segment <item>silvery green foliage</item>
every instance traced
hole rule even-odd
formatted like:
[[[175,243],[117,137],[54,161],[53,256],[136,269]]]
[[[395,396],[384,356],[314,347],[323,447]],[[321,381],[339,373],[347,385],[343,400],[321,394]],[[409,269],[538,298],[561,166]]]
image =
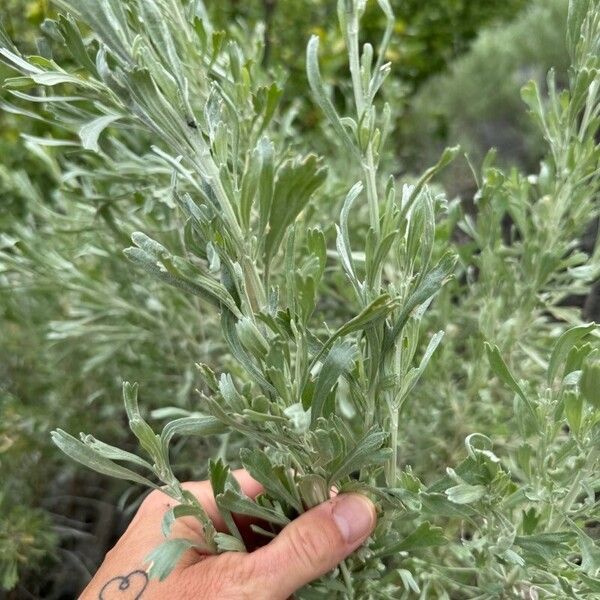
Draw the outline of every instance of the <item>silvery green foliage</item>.
[[[324,113],[346,163],[345,171],[327,175],[326,165],[339,163],[307,154],[284,133],[289,125],[277,107],[281,91],[258,67],[260,56],[253,44],[244,47],[211,28],[201,3],[172,0],[59,0],[64,15],[44,29],[67,45],[80,68],[67,72],[49,58],[20,56],[5,38],[0,54],[21,75],[5,82],[22,101],[37,99],[22,90],[33,85],[52,88],[45,99],[53,118],[80,139],[71,143],[88,152],[105,155],[115,173],[124,154],[130,157],[138,182],[143,180],[144,160],[156,178],[146,181],[142,194],[159,194],[170,211],[168,231],[137,231],[125,253],[140,281],[158,280],[197,302],[221,330],[210,334],[227,349],[225,357],[209,356],[199,369],[202,381],[197,410],[170,421],[157,434],[139,410],[137,385],[125,384],[123,392],[129,423],[145,458],[107,445],[87,434],[79,440],[60,430],[52,436],[65,453],[99,472],[167,492],[181,504],[164,518],[165,535],[177,517],[195,515],[204,528],[207,551],[244,550],[231,513],[260,517],[273,534],[300,513],[326,499],[332,486],[372,495],[382,512],[373,538],[338,569],[301,593],[304,598],[411,598],[589,597],[599,591],[599,550],[587,524],[597,518],[598,370],[595,326],[566,327],[570,320],[556,309],[561,333],[548,363],[545,348],[537,349],[537,370],[547,370],[547,380],[511,371],[496,344],[509,351],[504,335],[518,341],[526,319],[558,306],[575,280],[586,289],[596,274],[596,260],[573,252],[573,242],[596,212],[593,202],[598,183],[598,55],[600,12],[594,2],[572,1],[568,41],[573,62],[571,94],[556,91],[550,78],[548,101],[531,85],[523,93],[549,143],[551,154],[536,184],[544,196],[534,199],[533,181],[484,166],[478,222],[461,221],[477,250],[459,257],[470,278],[470,262],[481,268],[467,301],[482,304],[468,313],[484,317],[477,333],[492,343],[486,346],[491,370],[514,398],[515,430],[496,440],[472,431],[465,441],[465,458],[434,483],[412,470],[398,455],[424,372],[444,336],[423,327],[429,306],[454,273],[456,261],[448,231],[456,212],[427,184],[458,154],[451,148],[416,183],[401,187],[379,167],[390,129],[390,110],[375,100],[391,68],[384,60],[394,24],[388,0],[377,0],[388,25],[379,48],[358,43],[364,0],[339,0],[339,20],[348,51],[354,108],[352,115],[340,115],[320,74],[317,37],[307,44],[307,73],[314,100]],[[217,534],[196,500],[182,489],[171,464],[173,439],[183,436],[218,436],[232,431],[248,442],[239,460],[266,489],[255,503],[244,497],[221,459],[212,460],[209,469],[218,507],[230,528],[229,535]],[[152,575],[165,577],[191,542],[173,539],[152,553]],[[503,293],[516,324],[501,313],[485,312],[497,299],[503,267],[523,295]],[[344,189],[333,242],[321,203]],[[139,158],[131,138],[120,144],[120,128],[151,139],[153,153]],[[513,245],[498,243],[502,210],[509,213],[518,229]],[[369,226],[361,231],[354,224],[361,205],[366,205]],[[482,342],[473,367],[486,369]],[[82,37],[77,21],[85,23],[93,33]],[[528,240],[546,240],[547,247],[527,246]],[[451,306],[435,312],[452,319]],[[553,331],[532,341],[547,344]]]

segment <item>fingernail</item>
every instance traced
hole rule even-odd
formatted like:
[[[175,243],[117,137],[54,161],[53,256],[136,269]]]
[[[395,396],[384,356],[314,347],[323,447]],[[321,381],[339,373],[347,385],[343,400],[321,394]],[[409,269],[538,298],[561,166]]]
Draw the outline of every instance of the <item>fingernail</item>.
[[[370,500],[363,496],[358,494],[342,494],[335,499],[333,509],[333,518],[344,540],[349,544],[353,544],[366,538],[371,532],[374,526],[375,520],[375,512],[374,507]]]

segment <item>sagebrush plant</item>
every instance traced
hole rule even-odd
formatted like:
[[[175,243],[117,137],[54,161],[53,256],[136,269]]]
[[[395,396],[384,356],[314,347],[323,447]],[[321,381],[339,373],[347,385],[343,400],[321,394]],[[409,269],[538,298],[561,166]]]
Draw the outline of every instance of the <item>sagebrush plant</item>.
[[[567,51],[565,36],[568,0],[535,0],[508,25],[487,27],[481,30],[468,52],[449,65],[447,70],[425,82],[418,90],[399,125],[399,152],[404,166],[414,170],[436,155],[448,139],[460,144],[462,149],[469,154],[472,162],[479,164],[492,146],[498,150],[498,161],[501,166],[517,166],[528,171],[534,169],[546,152],[543,134],[528,115],[519,93],[521,87],[531,79],[544,87],[547,73],[552,67],[556,72],[559,87],[565,87],[570,59]],[[456,161],[441,177],[446,189],[464,194],[472,189],[472,176],[466,161]]]
[[[427,185],[459,152],[450,148],[416,183],[400,186],[384,169],[385,144],[392,133],[391,109],[376,99],[392,66],[384,62],[395,20],[388,0],[377,0],[388,25],[379,47],[360,43],[360,23],[367,1],[339,0],[338,18],[347,48],[354,112],[342,117],[320,75],[317,36],[307,44],[307,76],[312,95],[328,121],[336,156],[321,158],[306,152],[311,140],[295,141],[291,114],[277,112],[281,89],[260,66],[262,49],[252,34],[244,45],[212,29],[202,3],[173,0],[57,0],[64,16],[44,24],[47,34],[66,43],[78,68],[65,70],[48,57],[22,57],[4,35],[1,56],[20,75],[4,83],[20,101],[45,101],[52,119],[80,137],[59,142],[82,148],[91,161],[87,172],[73,168],[74,190],[81,191],[80,217],[104,179],[106,198],[133,196],[133,201],[162,204],[153,219],[122,218],[110,203],[104,213],[117,245],[138,222],[147,228],[132,234],[134,246],[124,251],[132,263],[180,292],[166,297],[197,305],[203,316],[191,321],[219,350],[202,352],[200,395],[194,409],[159,413],[180,415],[156,434],[138,406],[138,385],[125,383],[123,392],[129,424],[145,454],[145,459],[82,434],[81,441],[58,429],[53,441],[72,458],[102,473],[164,491],[181,503],[164,518],[165,536],[178,516],[195,516],[204,528],[206,551],[240,551],[246,549],[230,514],[249,514],[266,522],[265,540],[300,513],[328,498],[331,488],[368,493],[381,509],[377,529],[367,544],[332,573],[301,592],[301,597],[410,598],[590,597],[600,592],[600,553],[592,525],[597,518],[600,363],[596,326],[579,323],[577,313],[560,307],[568,294],[586,292],[597,275],[599,257],[578,250],[578,239],[597,216],[600,14],[596,1],[572,0],[569,13],[570,92],[557,90],[550,76],[547,100],[531,85],[522,92],[549,145],[549,156],[537,178],[499,171],[489,158],[483,166],[476,219],[460,216],[458,206]],[[217,534],[197,501],[182,489],[172,464],[174,438],[222,436],[220,452],[207,467],[219,509],[231,530]],[[435,444],[454,441],[456,432],[435,439],[445,422],[436,412],[459,402],[473,408],[473,429],[462,423],[465,459],[440,473],[448,463]],[[151,575],[164,578],[193,540],[168,540],[149,557]],[[222,458],[233,454],[266,489],[255,503],[243,496]],[[96,319],[93,298],[110,295],[126,321],[146,318],[131,302],[122,307],[117,290],[90,290],[89,318]],[[23,273],[45,261],[21,256],[20,241],[3,253],[2,262]],[[165,327],[194,312],[172,300],[161,313]],[[124,279],[135,278],[160,298],[161,288],[141,271],[123,267]],[[31,85],[54,88],[42,97],[21,91]],[[452,235],[458,225],[470,240],[459,245]],[[451,329],[448,343],[432,324]],[[329,222],[336,205],[340,208],[334,229]],[[48,277],[65,264],[47,264]],[[86,331],[81,319],[72,321],[75,331]],[[55,335],[73,335],[59,323]],[[93,32],[83,37],[78,20]]]

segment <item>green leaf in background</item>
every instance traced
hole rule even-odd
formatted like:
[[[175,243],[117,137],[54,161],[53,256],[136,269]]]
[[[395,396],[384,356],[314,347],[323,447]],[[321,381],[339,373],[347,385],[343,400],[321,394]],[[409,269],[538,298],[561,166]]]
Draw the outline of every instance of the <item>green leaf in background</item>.
[[[408,395],[412,391],[419,381],[428,365],[434,353],[440,344],[444,336],[444,331],[439,331],[431,338],[424,352],[418,367],[413,368],[407,373],[406,380],[403,384],[401,394],[400,401]]]
[[[198,436],[202,437],[221,434],[226,432],[226,429],[222,423],[213,417],[207,416],[193,416],[189,417],[184,417],[168,422],[163,429],[161,433],[161,441],[164,447],[168,448],[172,439],[176,437]]]
[[[475,485],[461,484],[450,488],[445,493],[450,501],[456,504],[470,504],[478,501],[482,499],[486,493],[486,487],[479,485]]]
[[[581,32],[584,21],[588,14],[590,7],[590,0],[569,0],[569,5],[567,27],[567,44],[572,60],[576,55],[577,51],[577,47],[581,39]]]
[[[120,115],[107,115],[97,118],[80,128],[79,133],[83,148],[89,150],[96,152],[100,150],[98,143],[99,136],[105,129],[120,118]]]
[[[356,348],[352,342],[344,341],[338,341],[331,348],[323,362],[312,393],[312,399],[309,399],[304,407],[311,410],[311,426],[314,426],[317,420],[322,416],[326,418],[330,415],[325,410],[327,398],[341,376],[351,370],[356,356]]]
[[[147,423],[140,413],[138,402],[138,383],[131,384],[128,382],[123,382],[123,395],[125,407],[129,421],[130,428],[138,440],[141,446],[156,463],[159,464],[166,458],[163,455],[163,449],[160,438]]]
[[[156,488],[157,486],[145,477],[141,476],[127,468],[121,466],[106,458],[96,451],[60,429],[52,432],[52,441],[66,454],[72,459],[87,467],[104,475],[134,482],[146,486]]]
[[[392,329],[386,335],[386,342],[384,346],[384,352],[388,351],[403,329],[411,314],[415,309],[426,302],[439,292],[442,287],[449,279],[453,273],[456,265],[457,257],[449,253],[444,255],[438,264],[422,278],[418,286],[410,295],[404,303],[397,319]]]
[[[318,36],[312,36],[309,41],[307,47],[306,62],[307,76],[311,90],[317,103],[329,121],[330,124],[350,155],[360,160],[360,156],[353,142],[347,132],[333,104],[326,93],[322,80],[318,60],[319,40]]]
[[[258,449],[243,449],[240,453],[240,459],[245,469],[249,472],[251,476],[263,486],[266,491],[275,497],[283,499],[299,513],[303,512],[302,503],[290,473],[284,466],[272,463],[264,452]]]
[[[221,506],[231,512],[249,516],[271,523],[281,526],[286,526],[290,521],[284,514],[278,510],[260,505],[252,500],[235,491],[229,489],[218,496],[218,501]]]
[[[266,391],[270,393],[276,393],[275,389],[269,382],[252,361],[248,354],[241,344],[237,331],[234,314],[228,311],[223,311],[221,322],[224,336],[227,342],[230,351],[235,358],[243,365],[245,369],[260,386]]]
[[[327,169],[320,164],[316,156],[311,155],[299,162],[288,161],[277,171],[269,219],[269,230],[265,243],[265,259],[268,264],[278,249],[288,228],[296,219],[306,206],[312,195],[323,183],[327,175]]]
[[[163,518],[161,525],[161,530],[164,537],[166,538],[171,535],[171,531],[176,519],[187,517],[198,517],[200,516],[198,507],[184,504],[180,504],[168,510]]]
[[[595,323],[574,327],[564,332],[557,341],[552,352],[549,363],[548,368],[547,382],[549,386],[552,386],[562,364],[571,350],[579,341],[597,328]]]
[[[531,113],[544,129],[547,128],[545,116],[545,110],[539,89],[537,84],[535,81],[531,81],[522,87],[521,92],[521,97],[528,107]]]
[[[443,529],[432,525],[428,522],[423,522],[414,531],[399,542],[385,549],[385,555],[393,555],[399,552],[412,552],[416,550],[443,545],[447,541],[443,534]]]
[[[362,330],[375,325],[386,319],[397,306],[397,301],[393,299],[387,294],[383,294],[374,300],[355,317],[341,327],[329,338],[321,351],[321,353],[330,347],[338,339],[354,332]]]
[[[539,419],[533,404],[528,396],[514,378],[501,355],[499,348],[496,346],[492,346],[486,342],[485,347],[490,365],[497,377],[518,396],[526,410],[528,419],[531,423],[531,426],[535,429],[539,428]]]
[[[81,435],[81,441],[91,449],[103,457],[112,460],[129,462],[145,469],[152,470],[152,465],[134,454],[109,445],[97,439],[90,435]]]
[[[567,390],[564,394],[563,398],[565,415],[570,428],[577,436],[579,433],[582,421],[583,411],[583,396],[571,390]]]
[[[569,548],[570,543],[574,541],[575,535],[568,531],[559,531],[555,532],[541,533],[528,536],[517,536],[514,541],[515,545],[519,546],[523,551],[525,556],[540,566],[550,560],[555,553]]]
[[[334,469],[329,477],[329,484],[332,485],[363,467],[367,462],[372,461],[376,457],[382,462],[386,458],[387,450],[381,448],[388,436],[387,432],[377,431],[372,431],[365,434],[361,439],[357,441],[354,447],[347,455],[342,457],[333,465]]]
[[[500,352],[499,348],[486,342],[485,347],[490,365],[495,373],[505,385],[506,385],[527,404],[530,403],[525,392],[513,377]]]
[[[87,52],[83,38],[77,24],[71,15],[64,15],[60,14],[57,23],[60,32],[64,39],[66,46],[74,60],[82,67],[92,74],[97,75],[96,65],[92,60]]]
[[[600,547],[596,541],[584,533],[579,534],[578,544],[581,551],[582,561],[581,568],[588,576],[595,576],[600,569]]]
[[[220,514],[233,537],[236,538],[245,550],[243,539],[237,526],[233,518],[232,511],[222,501],[222,496],[226,491],[230,491],[235,494],[240,494],[241,490],[239,485],[231,473],[229,467],[220,459],[209,461],[209,475],[214,497]]]
[[[214,306],[219,307],[223,305],[235,314],[240,313],[233,299],[225,287],[207,275],[197,273],[195,282],[186,276],[176,265],[173,257],[162,245],[140,232],[136,232],[131,237],[137,247],[125,248],[124,253],[129,260],[138,265],[155,277],[185,291],[201,297]]]
[[[354,263],[350,241],[348,221],[350,211],[353,205],[363,190],[364,185],[360,182],[352,187],[346,196],[340,215],[340,226],[337,230],[336,246],[344,269],[348,277],[353,284],[357,293],[360,295],[360,286],[356,276],[356,269]]]
[[[579,387],[582,395],[589,404],[596,409],[600,409],[600,352],[596,349],[589,353],[583,362]]]
[[[406,202],[402,206],[402,214],[405,215],[412,206],[428,182],[456,159],[461,150],[459,146],[450,148],[446,148],[443,152],[438,162],[432,167],[427,170],[411,190]]]

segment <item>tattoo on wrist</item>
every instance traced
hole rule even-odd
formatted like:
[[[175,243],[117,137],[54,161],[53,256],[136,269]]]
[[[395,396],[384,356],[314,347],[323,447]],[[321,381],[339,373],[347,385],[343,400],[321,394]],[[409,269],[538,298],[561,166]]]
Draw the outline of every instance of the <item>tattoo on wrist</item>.
[[[147,587],[149,581],[147,573],[142,570],[135,570],[128,574],[117,576],[109,580],[102,588],[99,593],[98,600],[139,600]]]

